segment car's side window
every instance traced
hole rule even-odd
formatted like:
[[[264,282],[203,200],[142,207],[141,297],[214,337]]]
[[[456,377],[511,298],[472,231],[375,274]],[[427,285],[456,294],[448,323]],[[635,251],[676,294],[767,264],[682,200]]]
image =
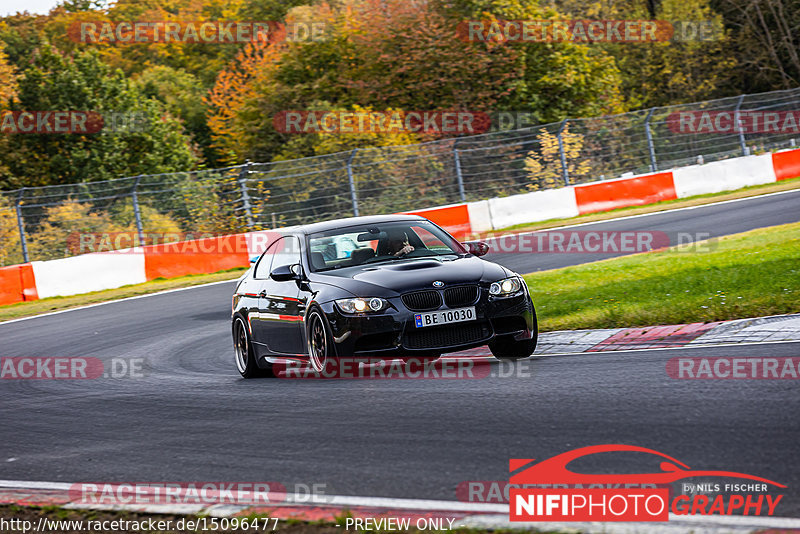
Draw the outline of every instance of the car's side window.
[[[256,266],[254,274],[254,278],[259,279],[267,279],[271,270],[272,261],[278,245],[285,238],[281,238],[270,245],[265,253],[261,257]]]
[[[276,247],[269,273],[273,271],[278,267],[288,265],[297,264],[301,262],[300,247],[300,243],[298,238],[294,236],[288,236],[275,243]]]

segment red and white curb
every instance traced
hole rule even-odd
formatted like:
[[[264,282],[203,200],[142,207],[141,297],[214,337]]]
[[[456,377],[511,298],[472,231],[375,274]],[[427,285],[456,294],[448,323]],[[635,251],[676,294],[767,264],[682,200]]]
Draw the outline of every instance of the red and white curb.
[[[670,514],[668,523],[539,522],[535,523],[513,523],[508,520],[508,504],[503,504],[417,499],[328,495],[286,494],[284,499],[273,504],[255,506],[232,504],[121,504],[89,503],[74,499],[71,492],[77,484],[52,482],[0,480],[0,504],[13,504],[27,506],[59,506],[65,509],[119,511],[175,515],[194,514],[218,517],[240,517],[258,514],[281,520],[334,521],[348,515],[354,518],[368,518],[379,520],[384,518],[409,519],[412,528],[421,525],[440,525],[447,529],[465,528],[538,530],[543,531],[627,534],[674,534],[690,532],[695,534],[800,533],[800,519],[759,516],[681,516]]]
[[[765,317],[717,322],[611,329],[546,332],[540,334],[536,354],[554,354],[668,348],[743,343],[778,342],[800,341],[800,313]]]

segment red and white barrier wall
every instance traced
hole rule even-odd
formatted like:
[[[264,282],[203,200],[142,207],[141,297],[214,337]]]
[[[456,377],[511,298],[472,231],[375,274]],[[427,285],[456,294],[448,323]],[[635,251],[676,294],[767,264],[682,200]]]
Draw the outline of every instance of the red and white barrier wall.
[[[800,176],[800,150],[790,150],[776,153],[735,158],[650,174],[584,184],[470,203],[468,205],[471,233],[477,233],[500,229],[515,225],[593,213],[710,193],[733,190],[749,186],[770,183]]]
[[[39,298],[36,284],[31,264],[14,265],[0,268],[0,305],[5,305],[28,300],[35,300]]]
[[[521,224],[598,212],[762,184],[800,177],[800,150],[789,150],[770,154],[741,157],[650,174],[571,186],[473,202],[436,207],[407,213],[422,215],[450,231],[456,237],[463,240],[475,234]],[[120,287],[156,279],[215,272],[248,265],[250,257],[260,253],[280,234],[274,230],[203,239],[195,241],[146,246],[122,251],[86,254],[62,259],[29,263],[0,268],[0,305],[57,296],[64,296]]]

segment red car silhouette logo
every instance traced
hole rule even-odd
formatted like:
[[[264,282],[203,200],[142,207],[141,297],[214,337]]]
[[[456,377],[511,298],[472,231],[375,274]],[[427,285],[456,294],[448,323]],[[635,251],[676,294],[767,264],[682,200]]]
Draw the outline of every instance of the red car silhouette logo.
[[[687,465],[663,453],[643,447],[617,444],[610,444],[585,447],[566,452],[535,464],[510,477],[509,483],[522,485],[527,484],[668,484],[682,479],[701,476],[712,476],[740,478],[771,484],[783,488],[787,486],[764,478],[736,472],[703,470],[693,470]],[[633,474],[587,474],[577,473],[568,469],[567,464],[579,458],[592,454],[606,452],[642,452],[659,456],[667,460],[660,463],[661,472]],[[519,467],[532,463],[533,459],[516,459],[510,461],[510,472],[516,471]]]

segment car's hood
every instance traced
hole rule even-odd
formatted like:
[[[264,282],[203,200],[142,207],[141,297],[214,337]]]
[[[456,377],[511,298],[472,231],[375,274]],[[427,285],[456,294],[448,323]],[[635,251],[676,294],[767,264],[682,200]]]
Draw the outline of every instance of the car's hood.
[[[491,282],[510,276],[512,272],[497,264],[472,256],[455,259],[442,259],[424,258],[374,264],[331,271],[316,274],[319,280],[337,286],[350,292],[357,296],[370,296],[391,297],[414,289],[432,289],[434,280],[444,282],[445,287],[462,283]]]

